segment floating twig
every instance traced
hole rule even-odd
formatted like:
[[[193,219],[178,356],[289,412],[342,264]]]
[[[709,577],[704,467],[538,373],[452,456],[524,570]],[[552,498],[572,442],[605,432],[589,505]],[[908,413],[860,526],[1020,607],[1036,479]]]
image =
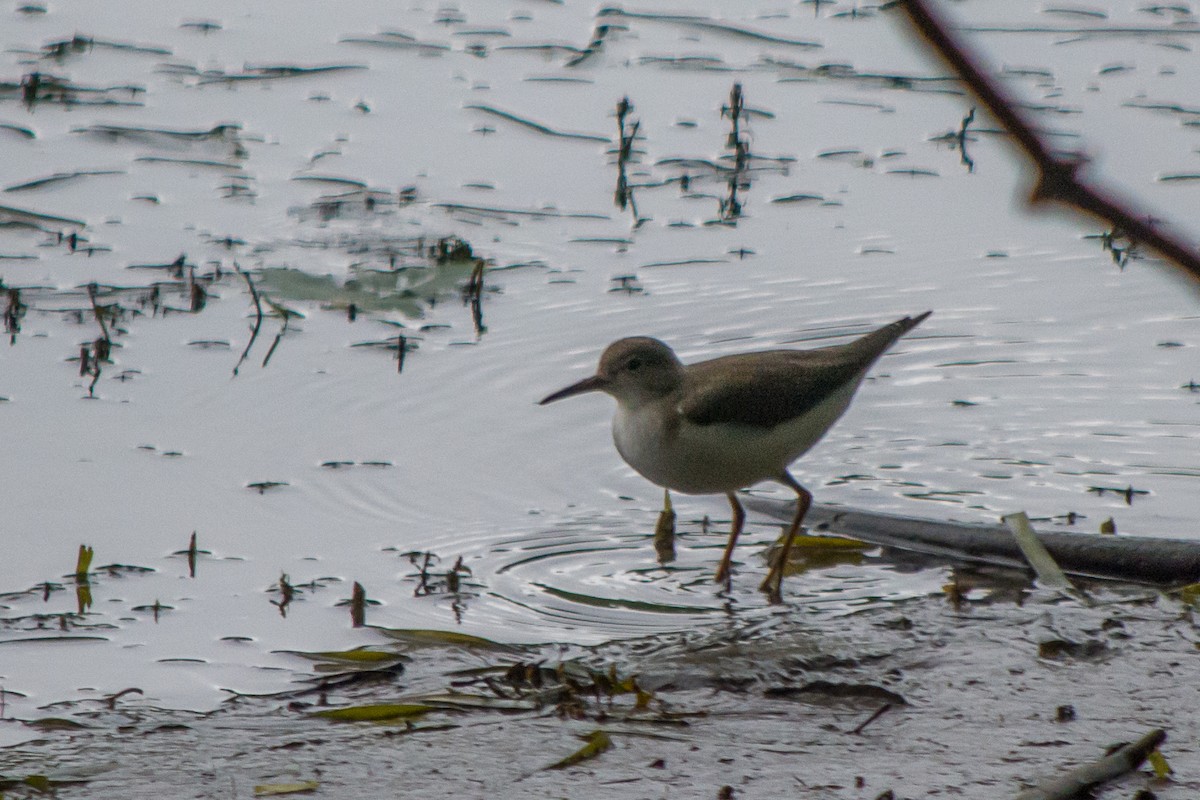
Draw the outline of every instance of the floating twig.
[[[976,109],[973,105],[968,113],[963,119],[958,132],[955,137],[960,154],[962,164],[968,168],[968,172],[973,173],[974,169],[974,161],[970,157],[967,151],[967,142],[969,141],[968,128],[973,121],[975,116]]]
[[[463,301],[471,307],[472,317],[476,335],[480,336],[488,330],[483,323],[482,298],[484,287],[484,277],[485,263],[483,259],[476,259],[475,265],[467,283],[463,290]]]
[[[289,577],[286,573],[282,573],[277,586],[272,588],[277,589],[280,593],[280,600],[270,600],[271,603],[279,608],[281,616],[286,617],[287,608],[294,598],[296,591],[295,587],[290,582]]]
[[[299,313],[277,303],[273,302],[268,298],[267,301],[276,315],[281,317],[283,322],[264,358],[261,366],[265,368],[268,364],[279,343],[288,330],[290,325],[291,318],[297,316],[302,316]]]
[[[193,531],[191,535],[189,545],[187,551],[187,555],[189,571],[189,576],[194,579],[196,575],[196,564],[198,551],[197,546],[197,532]]]
[[[350,604],[352,627],[359,628],[365,626],[365,615],[366,599],[365,590],[359,582],[354,582]]]
[[[256,313],[255,323],[252,328],[250,337],[237,363],[233,369],[233,375],[237,376],[241,366],[247,357],[260,332],[263,320],[263,313],[261,299],[249,274],[241,269],[239,264],[235,261],[234,268],[243,277],[246,282],[255,305]]]
[[[4,331],[10,335],[10,345],[15,344],[17,335],[21,329],[21,321],[27,310],[27,305],[22,302],[19,289],[15,287],[5,287],[2,280],[0,280],[0,290],[6,294],[7,302],[3,317],[4,321]]]
[[[545,135],[593,142],[610,143],[608,137],[593,134],[573,132],[560,130],[485,104],[468,104],[464,108],[479,111],[504,119]]]

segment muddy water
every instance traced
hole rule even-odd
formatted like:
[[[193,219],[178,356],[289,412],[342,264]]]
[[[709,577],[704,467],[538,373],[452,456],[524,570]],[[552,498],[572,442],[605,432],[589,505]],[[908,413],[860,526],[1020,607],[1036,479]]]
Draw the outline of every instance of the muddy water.
[[[507,642],[589,645],[776,620],[754,588],[776,525],[751,524],[730,594],[710,585],[728,513],[720,499],[679,497],[678,560],[659,566],[650,540],[662,495],[619,462],[606,433],[611,402],[598,396],[539,410],[537,398],[586,374],[608,340],[640,332],[667,339],[686,360],[758,347],[836,343],[886,320],[932,307],[936,314],[882,360],[843,422],[796,469],[823,502],[973,521],[1022,508],[1045,524],[1093,529],[1112,516],[1120,533],[1194,537],[1197,476],[1196,297],[1147,257],[1117,265],[1092,224],[1019,207],[1027,176],[985,120],[967,145],[973,168],[939,137],[957,128],[971,105],[907,39],[894,16],[843,6],[657,5],[653,14],[517,2],[403,7],[360,3],[333,18],[322,4],[61,6],[6,11],[0,108],[0,275],[26,308],[0,359],[0,422],[4,445],[0,657],[4,742],[36,736],[20,722],[137,686],[145,708],[210,710],[231,692],[276,692],[309,667],[288,652],[387,644],[381,633],[352,628],[344,600],[362,583],[373,625],[459,632]],[[954,10],[1063,148],[1086,148],[1102,173],[1158,215],[1184,226],[1196,201],[1193,23],[1179,12],[1112,4],[1103,15],[965,3]],[[871,553],[788,580],[786,609],[831,634],[849,617],[940,594],[946,570],[908,571]],[[459,296],[473,263],[450,251],[460,239],[487,263],[478,320]],[[71,576],[81,543],[95,549],[86,614]],[[81,376],[80,351],[103,336],[102,319],[115,347]],[[625,206],[618,205],[620,137],[637,125],[625,171]],[[741,85],[740,167],[729,106]],[[259,293],[264,320],[235,376],[258,316],[249,285]],[[195,531],[199,550],[194,578],[184,551]],[[17,84],[38,72],[30,105]],[[462,559],[459,592],[443,578]]]

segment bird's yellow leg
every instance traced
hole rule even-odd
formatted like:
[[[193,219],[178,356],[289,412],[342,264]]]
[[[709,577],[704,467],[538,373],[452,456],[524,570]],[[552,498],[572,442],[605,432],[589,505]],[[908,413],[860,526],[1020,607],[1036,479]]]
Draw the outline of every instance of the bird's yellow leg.
[[[732,556],[744,523],[745,513],[743,508],[733,492],[726,493],[732,510],[731,532],[721,561],[714,577],[715,582],[720,583],[727,581],[730,573]]]
[[[813,500],[812,494],[795,480],[786,470],[778,480],[797,492],[797,508],[782,545],[775,558],[766,577],[760,586],[760,590],[768,594],[770,602],[779,603],[782,599],[782,581],[793,541],[800,529],[803,520]]]

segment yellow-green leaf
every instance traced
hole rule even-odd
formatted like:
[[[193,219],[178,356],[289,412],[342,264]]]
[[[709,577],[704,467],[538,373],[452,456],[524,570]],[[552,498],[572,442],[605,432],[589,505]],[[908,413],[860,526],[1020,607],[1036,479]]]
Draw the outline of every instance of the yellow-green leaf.
[[[343,651],[318,651],[314,652],[288,651],[295,655],[317,661],[338,661],[359,664],[374,664],[392,662],[401,660],[402,656],[393,652],[388,652],[368,649],[366,646]]]
[[[302,793],[310,792],[316,790],[320,785],[318,781],[312,780],[293,783],[263,784],[254,786],[254,796],[260,797]]]
[[[94,555],[94,551],[92,547],[81,544],[78,552],[76,568],[74,573],[77,578],[84,578],[89,571]]]
[[[457,632],[426,629],[378,629],[385,635],[412,645],[435,646],[455,646],[506,651],[513,650],[511,646],[496,642],[485,638]]]
[[[575,765],[598,756],[612,747],[612,740],[605,731],[598,729],[583,737],[586,743],[583,747],[565,758],[547,767],[546,769],[561,769]]]
[[[1031,526],[1029,519],[1024,511],[1003,516],[1001,520],[1009,529],[1027,561],[1035,571],[1039,583],[1048,588],[1066,591],[1074,588],[1068,579],[1049,553]]]
[[[1179,588],[1177,592],[1182,602],[1191,605],[1195,605],[1200,598],[1200,583],[1194,583]]]
[[[52,788],[52,781],[45,775],[38,774],[26,776],[23,780],[25,784],[40,792],[49,792]]]
[[[873,549],[873,545],[851,538],[839,536],[809,535],[798,535],[793,540],[793,549],[798,548],[853,550],[859,551]]]
[[[1156,777],[1160,779],[1165,779],[1174,773],[1167,761],[1160,751],[1155,750],[1148,755],[1148,760],[1155,773]]]
[[[338,721],[365,721],[378,722],[418,718],[435,707],[424,704],[398,703],[391,704],[372,704],[331,709],[314,712],[313,716]]]

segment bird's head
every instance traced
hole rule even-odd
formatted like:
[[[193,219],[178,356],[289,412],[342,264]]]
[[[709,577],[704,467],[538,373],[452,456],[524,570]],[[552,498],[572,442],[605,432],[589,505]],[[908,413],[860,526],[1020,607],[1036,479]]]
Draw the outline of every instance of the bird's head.
[[[611,395],[623,406],[634,407],[668,394],[679,387],[683,378],[683,366],[669,346],[657,339],[646,337],[630,337],[613,342],[602,354],[596,374],[553,393],[540,401],[543,405],[564,398],[592,391],[602,391]]]

